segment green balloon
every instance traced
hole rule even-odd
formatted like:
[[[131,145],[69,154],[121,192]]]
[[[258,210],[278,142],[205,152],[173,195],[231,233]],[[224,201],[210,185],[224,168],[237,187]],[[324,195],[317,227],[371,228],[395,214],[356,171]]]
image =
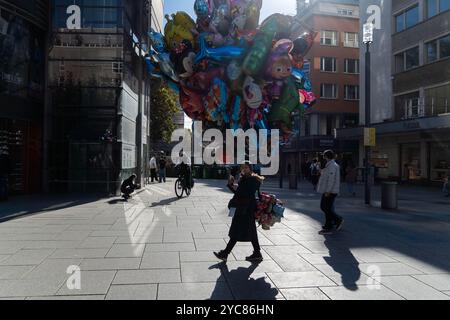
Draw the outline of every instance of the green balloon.
[[[283,89],[280,99],[275,102],[272,106],[269,115],[269,121],[272,123],[280,122],[286,125],[290,129],[292,128],[291,115],[294,111],[299,110],[303,110],[304,108],[303,104],[300,103],[300,98],[298,90],[297,85],[293,77],[290,77],[287,82]]]

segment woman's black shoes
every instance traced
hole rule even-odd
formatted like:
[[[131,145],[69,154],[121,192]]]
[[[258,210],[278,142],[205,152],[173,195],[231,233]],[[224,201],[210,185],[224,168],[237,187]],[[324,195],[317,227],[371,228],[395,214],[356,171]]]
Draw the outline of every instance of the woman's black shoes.
[[[215,255],[217,259],[224,261],[222,262],[227,262],[228,256],[229,255],[224,252],[225,251],[221,251],[218,253],[214,252],[214,256]]]
[[[263,261],[263,257],[260,252],[255,252],[254,254],[246,258],[246,261],[256,263],[261,262]]]

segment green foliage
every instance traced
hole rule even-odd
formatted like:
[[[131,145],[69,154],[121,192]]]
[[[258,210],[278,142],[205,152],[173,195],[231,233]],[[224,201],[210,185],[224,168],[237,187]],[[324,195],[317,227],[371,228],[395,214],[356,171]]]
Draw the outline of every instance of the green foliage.
[[[153,84],[151,92],[151,140],[154,142],[162,141],[166,143],[170,143],[172,133],[173,133],[176,127],[173,121],[174,117],[179,110],[177,102],[178,97],[164,84]]]

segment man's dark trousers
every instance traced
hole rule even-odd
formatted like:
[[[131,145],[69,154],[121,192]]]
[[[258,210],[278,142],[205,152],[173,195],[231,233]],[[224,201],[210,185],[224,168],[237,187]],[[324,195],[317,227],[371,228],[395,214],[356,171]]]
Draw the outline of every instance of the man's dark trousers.
[[[329,230],[333,229],[333,226],[341,221],[342,219],[341,217],[337,215],[334,209],[335,208],[334,204],[337,197],[337,194],[329,194],[327,197],[325,194],[322,196],[321,205],[321,210],[325,213],[326,219],[325,228],[323,229]]]

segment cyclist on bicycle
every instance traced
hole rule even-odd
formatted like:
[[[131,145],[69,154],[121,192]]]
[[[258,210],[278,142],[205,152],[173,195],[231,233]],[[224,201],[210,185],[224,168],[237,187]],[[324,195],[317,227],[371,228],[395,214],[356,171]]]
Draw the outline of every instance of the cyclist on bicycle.
[[[191,164],[191,160],[187,155],[185,152],[181,153],[179,158],[176,164],[176,167],[178,171],[178,177],[180,178],[184,178],[185,184],[186,182],[186,187],[192,188],[193,186],[192,175]]]

